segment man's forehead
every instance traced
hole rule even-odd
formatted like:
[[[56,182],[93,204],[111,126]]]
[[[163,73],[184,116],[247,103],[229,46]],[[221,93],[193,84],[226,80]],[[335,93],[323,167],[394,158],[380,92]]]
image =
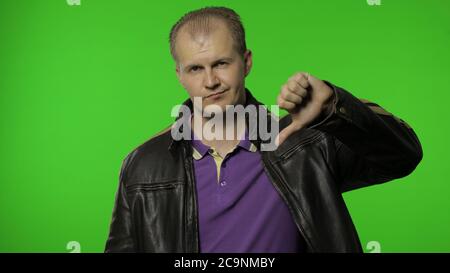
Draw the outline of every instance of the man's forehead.
[[[214,38],[219,38],[214,36],[213,36],[209,33],[197,33],[192,35],[192,34],[186,31],[182,32],[180,32],[177,38],[177,44],[176,42],[177,50],[178,52],[186,51],[190,52],[192,51],[205,50],[209,47],[210,47],[213,42]]]
[[[226,24],[222,22],[214,22],[216,23],[211,23],[209,31],[194,31],[187,25],[182,27],[176,37],[176,52],[180,60],[184,57],[193,57],[196,55],[207,52],[221,54],[230,53],[233,49],[233,38]]]

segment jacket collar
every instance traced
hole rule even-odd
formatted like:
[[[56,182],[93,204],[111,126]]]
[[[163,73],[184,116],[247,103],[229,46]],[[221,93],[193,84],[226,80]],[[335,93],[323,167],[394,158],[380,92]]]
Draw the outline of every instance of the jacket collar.
[[[248,133],[248,137],[250,138],[250,142],[259,150],[261,149],[261,144],[265,143],[259,134],[260,130],[259,129],[261,125],[260,122],[260,115],[272,115],[271,116],[273,121],[273,115],[270,114],[270,111],[265,107],[259,107],[264,105],[257,100],[247,88],[245,90],[246,97],[246,101],[243,107],[250,105],[254,105],[258,111],[256,111],[256,118],[252,120],[256,120],[256,126],[249,126],[249,119],[247,114],[246,117],[246,128],[252,129]],[[181,127],[180,130],[176,130],[174,133],[174,137],[172,138],[169,146],[169,150],[174,151],[181,144],[190,144],[191,140],[185,140],[180,137],[183,135],[183,130],[189,129],[191,128],[187,128]],[[187,99],[182,105],[187,106],[192,114],[193,111],[193,104],[191,99]],[[191,116],[184,116],[180,110],[177,117],[175,120],[175,123],[181,119],[189,119]],[[267,122],[266,127],[270,132],[270,126],[274,122]],[[267,118],[261,120],[272,120]],[[276,119],[275,122],[279,122]]]
[[[192,141],[193,153],[193,157],[195,160],[199,160],[203,158],[210,150],[211,148],[205,144],[201,142],[201,140],[194,138],[192,138],[191,143]],[[235,149],[240,148],[244,149],[250,152],[256,152],[257,150],[256,146],[250,141],[248,136],[248,132],[246,129],[245,133],[244,138],[240,140]]]

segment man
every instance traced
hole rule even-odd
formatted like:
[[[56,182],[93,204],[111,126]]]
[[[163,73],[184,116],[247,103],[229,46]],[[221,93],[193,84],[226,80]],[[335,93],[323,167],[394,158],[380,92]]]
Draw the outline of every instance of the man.
[[[178,120],[187,120],[191,126],[175,130],[167,129],[132,151],[123,162],[106,252],[362,252],[358,236],[341,194],[346,191],[384,182],[405,176],[413,171],[422,158],[421,146],[412,129],[404,122],[373,103],[359,100],[343,89],[303,72],[294,74],[281,89],[277,99],[278,105],[290,114],[276,122],[271,117],[264,125],[264,117],[270,117],[268,113],[258,113],[257,126],[279,126],[280,132],[276,140],[276,149],[263,150],[264,141],[258,130],[255,136],[249,128],[256,122],[248,117],[233,119],[233,123],[223,122],[218,124],[224,132],[234,128],[233,138],[197,138],[213,115],[206,110],[211,105],[226,113],[229,106],[260,106],[245,85],[245,79],[252,67],[252,52],[246,48],[244,29],[237,14],[229,8],[211,7],[189,12],[175,24],[170,35],[171,52],[175,60],[178,79],[191,98],[183,104],[193,111],[193,115],[180,115]],[[179,134],[187,132],[193,139],[178,138]],[[201,106],[193,104],[194,98],[201,98]]]

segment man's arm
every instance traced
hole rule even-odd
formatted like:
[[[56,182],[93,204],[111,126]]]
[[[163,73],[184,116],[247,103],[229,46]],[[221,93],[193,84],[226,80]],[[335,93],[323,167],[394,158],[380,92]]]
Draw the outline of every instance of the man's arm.
[[[279,106],[289,112],[291,122],[279,134],[277,143],[281,144],[293,133],[306,127],[322,131],[332,136],[335,144],[332,149],[335,155],[329,163],[336,170],[341,191],[346,191],[406,176],[413,171],[422,158],[422,150],[419,140],[411,128],[405,122],[389,113],[376,104],[358,99],[343,89],[316,78],[307,73],[297,73],[288,80],[287,84],[283,85],[278,100]]]
[[[105,248],[105,252],[136,252],[135,246],[132,234],[132,223],[130,211],[124,184],[125,172],[129,156],[124,161],[121,168],[119,180],[119,185],[118,190],[116,194],[115,203],[112,216],[109,235],[106,244]]]
[[[335,138],[336,157],[335,162],[338,170],[341,191],[347,191],[378,183],[380,183],[405,176],[411,173],[422,159],[422,150],[421,145],[415,133],[407,123],[388,112],[375,103],[358,99],[345,90],[330,83],[324,82],[333,89],[334,97],[330,110],[326,118],[319,123],[309,127],[328,133]]]

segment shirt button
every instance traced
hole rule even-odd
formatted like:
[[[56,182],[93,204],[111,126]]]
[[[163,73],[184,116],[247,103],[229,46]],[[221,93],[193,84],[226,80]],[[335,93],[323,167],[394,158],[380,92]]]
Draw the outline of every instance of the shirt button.
[[[226,181],[223,181],[219,184],[223,187],[227,185]]]

